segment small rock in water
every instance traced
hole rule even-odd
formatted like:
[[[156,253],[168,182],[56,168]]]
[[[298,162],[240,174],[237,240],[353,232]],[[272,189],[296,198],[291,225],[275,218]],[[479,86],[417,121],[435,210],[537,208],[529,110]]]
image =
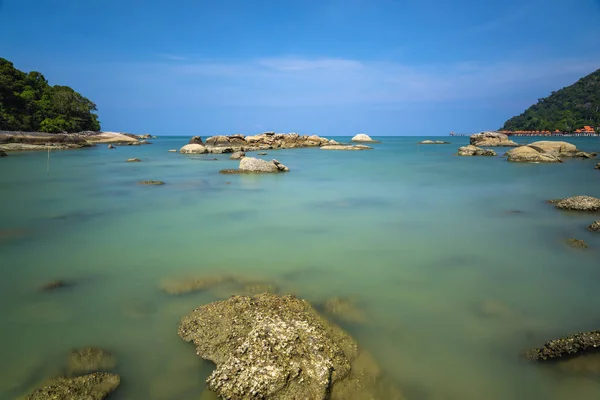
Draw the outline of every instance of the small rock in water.
[[[592,232],[600,232],[600,220],[597,220],[588,227],[588,230]]]
[[[599,169],[600,171],[600,162],[596,164],[595,169]]]
[[[116,149],[114,148],[116,147],[111,144],[109,144],[108,147],[108,149]]]
[[[120,383],[120,379],[119,375],[100,372],[74,378],[58,378],[54,379],[25,397],[25,400],[100,400],[105,398],[118,387]]]
[[[3,150],[0,150],[0,158],[3,157],[7,157],[7,153]]]
[[[550,204],[554,204],[556,208],[560,209],[576,211],[596,211],[600,210],[600,199],[593,197],[584,195],[582,196],[576,196],[564,199],[558,201],[554,200],[549,201]]]
[[[126,162],[141,162],[141,159],[137,158],[130,158],[126,160],[128,161]]]
[[[236,151],[238,152],[234,152],[230,157],[231,160],[238,160],[244,157],[245,157],[245,153],[241,151]]]
[[[469,145],[461,147],[458,150],[457,155],[462,156],[495,156],[498,154],[493,150],[487,149],[483,149],[479,147],[472,145]]]
[[[149,180],[147,181],[140,181],[139,184],[144,185],[162,185],[165,183],[161,181]]]
[[[110,371],[116,367],[117,363],[115,356],[105,350],[93,348],[84,348],[71,351],[68,357],[67,366],[68,375],[73,376],[97,372]]]
[[[61,280],[56,280],[47,283],[41,286],[40,290],[43,291],[52,291],[70,286],[70,284],[65,281]]]
[[[366,314],[356,306],[354,302],[350,300],[337,297],[328,300],[324,303],[323,308],[327,314],[343,322],[356,323],[364,323],[366,320]]]
[[[258,152],[257,155],[259,155],[263,156],[269,154],[266,152]]]
[[[588,247],[587,243],[583,240],[578,239],[574,238],[570,238],[566,240],[566,243],[570,246],[574,248],[578,248],[583,249],[588,248]]]
[[[175,149],[171,149],[167,151],[170,152],[176,153],[178,151]]]

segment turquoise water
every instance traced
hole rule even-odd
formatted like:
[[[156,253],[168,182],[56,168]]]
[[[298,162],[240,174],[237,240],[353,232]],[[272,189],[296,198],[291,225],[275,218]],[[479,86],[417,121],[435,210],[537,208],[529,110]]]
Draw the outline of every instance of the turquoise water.
[[[117,353],[123,384],[111,399],[198,399],[212,366],[196,357],[193,348],[177,337],[178,320],[195,307],[230,295],[222,288],[174,298],[161,291],[160,282],[173,277],[227,274],[276,283],[281,293],[294,293],[316,304],[334,296],[353,298],[368,317],[364,325],[341,324],[373,355],[410,400],[585,399],[600,397],[600,381],[528,364],[521,359],[522,350],[574,331],[600,329],[600,298],[598,294],[600,236],[584,229],[600,215],[561,213],[543,201],[580,194],[600,196],[600,172],[593,168],[597,160],[569,160],[559,165],[517,165],[498,157],[458,157],[453,154],[469,138],[451,138],[452,145],[417,146],[418,137],[383,137],[373,151],[341,152],[301,149],[271,151],[263,158],[276,158],[292,170],[289,174],[250,176],[219,175],[218,170],[237,167],[226,155],[186,156],[166,151],[180,148],[189,138],[176,137],[153,139],[154,145],[108,150],[104,147],[51,153],[49,176],[46,152],[14,154],[0,160],[0,263],[0,342],[3,348],[0,369],[0,398],[11,398],[63,366],[67,351],[78,346],[101,346]],[[51,293],[37,291],[42,284],[57,279],[76,282],[75,286]],[[586,151],[600,151],[599,138],[568,138]],[[589,250],[575,250],[563,243],[571,236],[588,241]],[[137,184],[138,180],[164,180],[165,186],[145,187]],[[142,163],[125,163],[128,157],[142,158]]]

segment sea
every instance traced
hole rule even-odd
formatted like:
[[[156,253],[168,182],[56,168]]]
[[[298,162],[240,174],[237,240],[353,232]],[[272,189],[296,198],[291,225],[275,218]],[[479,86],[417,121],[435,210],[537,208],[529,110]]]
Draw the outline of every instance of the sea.
[[[214,365],[197,357],[193,346],[178,337],[179,320],[200,305],[229,298],[233,291],[217,286],[179,296],[162,291],[164,282],[191,277],[235,276],[242,280],[268,284],[282,294],[294,294],[319,308],[330,298],[348,299],[364,317],[360,322],[330,317],[353,336],[409,400],[571,400],[600,398],[600,360],[580,369],[527,362],[524,351],[574,332],[600,329],[600,235],[585,229],[600,215],[561,212],[545,201],[583,194],[600,197],[600,173],[594,159],[566,159],[562,164],[514,164],[501,157],[508,148],[497,148],[498,157],[456,157],[457,148],[468,143],[468,137],[450,137],[448,145],[418,145],[422,139],[447,139],[439,137],[375,137],[382,142],[365,151],[324,151],[317,148],[272,150],[259,158],[276,159],[290,168],[288,173],[269,175],[222,175],[218,170],[238,167],[228,154],[184,155],[167,151],[186,145],[190,136],[153,138],[153,145],[121,146],[109,151],[105,145],[80,150],[14,153],[0,160],[0,399],[16,399],[47,378],[64,372],[70,350],[85,347],[104,348],[117,356],[121,387],[109,398],[117,400],[199,399]],[[566,139],[584,151],[600,151],[600,138],[576,137]],[[566,238],[584,239],[590,248],[576,250],[565,243]],[[39,290],[46,284],[59,279],[71,285],[52,291]],[[163,186],[140,186],[142,180],[164,180]],[[138,163],[125,162],[133,156],[143,160]],[[532,142],[538,139],[527,137],[516,141]]]

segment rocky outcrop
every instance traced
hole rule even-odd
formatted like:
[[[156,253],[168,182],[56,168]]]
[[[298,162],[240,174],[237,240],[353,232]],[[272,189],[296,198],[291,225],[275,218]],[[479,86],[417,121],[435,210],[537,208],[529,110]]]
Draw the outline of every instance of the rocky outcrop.
[[[195,136],[190,139],[189,144],[195,144],[204,145],[204,144],[201,137],[199,136]]]
[[[550,341],[544,344],[542,347],[530,350],[526,352],[526,356],[529,360],[538,361],[543,361],[563,358],[581,354],[587,351],[594,350],[600,347],[600,331],[594,331],[590,332],[581,332],[562,338]]]
[[[325,145],[320,147],[321,150],[365,150],[372,149],[372,147],[364,145],[344,145],[338,144],[336,145]]]
[[[502,133],[498,132],[491,132],[487,131],[472,135],[470,138],[470,144],[481,147],[490,147],[494,146],[503,147],[514,147],[519,145],[511,140],[510,140],[508,136]]]
[[[460,147],[457,154],[460,156],[495,156],[497,155],[495,151],[493,150],[486,149],[482,149],[476,146],[472,145],[468,145],[466,146]]]
[[[198,355],[215,363],[217,367],[207,380],[208,388],[224,398],[237,399],[255,398],[282,399],[327,399],[334,384],[349,375],[352,362],[358,354],[358,346],[350,336],[337,327],[328,323],[305,301],[289,296],[280,296],[269,294],[261,294],[253,297],[234,296],[225,301],[212,303],[198,308],[182,320],[178,332],[181,338],[196,345]]]
[[[587,157],[591,158],[591,155],[588,154],[577,149],[576,146],[570,143],[562,141],[539,141],[529,144],[528,146],[537,150],[543,153],[554,155],[558,157],[581,157],[585,158]]]
[[[354,136],[351,140],[351,141],[358,142],[376,142],[376,141],[366,134],[361,133]]]
[[[207,153],[232,153],[238,151],[246,152],[255,151],[262,151],[272,149],[279,149],[309,147],[317,147],[329,144],[329,139],[319,137],[315,135],[309,136],[302,136],[295,133],[290,133],[286,134],[271,132],[267,132],[252,136],[246,136],[238,134],[226,136],[222,135],[206,138],[205,145]]]
[[[18,151],[35,151],[52,149],[57,150],[77,149],[92,146],[83,138],[77,134],[61,134],[39,133],[32,133],[12,132],[10,133],[0,133],[0,150],[5,152]]]
[[[93,143],[102,143],[125,144],[129,143],[138,142],[137,138],[129,136],[125,134],[117,132],[84,132],[77,134],[71,134],[79,136],[88,142]]]
[[[140,181],[139,184],[142,185],[164,185],[164,182],[162,181],[152,180],[149,180],[145,181]]]
[[[127,162],[141,162],[141,159],[137,158],[130,158],[125,161]]]
[[[26,400],[73,399],[100,400],[105,398],[118,387],[120,383],[120,379],[119,375],[100,372],[74,378],[57,378],[52,380],[42,387],[25,397]]]
[[[587,243],[583,240],[578,239],[574,238],[570,238],[565,241],[567,245],[574,248],[583,249],[588,248],[588,247]]]
[[[588,228],[589,231],[594,232],[600,232],[600,220],[596,220],[598,221],[593,222]]]
[[[239,160],[245,157],[245,153],[240,151],[236,151],[238,152],[234,152],[230,157],[231,160]]]
[[[576,196],[560,200],[555,200],[551,201],[551,204],[554,204],[556,208],[565,210],[580,211],[600,211],[600,199],[589,196],[582,195],[584,196]]]
[[[70,352],[67,359],[67,371],[68,375],[80,375],[95,372],[109,371],[115,368],[117,363],[116,358],[114,355],[104,350],[95,348],[82,348]]]
[[[188,144],[184,146],[180,149],[180,153],[185,154],[201,154],[208,153],[208,151],[204,145],[195,143],[196,144]]]
[[[450,142],[435,140],[437,141],[428,140],[424,140],[418,143],[419,144],[451,144]]]
[[[531,163],[558,163],[562,162],[560,158],[556,155],[550,153],[546,153],[535,147],[529,146],[521,146],[506,152],[507,160],[512,162]]]

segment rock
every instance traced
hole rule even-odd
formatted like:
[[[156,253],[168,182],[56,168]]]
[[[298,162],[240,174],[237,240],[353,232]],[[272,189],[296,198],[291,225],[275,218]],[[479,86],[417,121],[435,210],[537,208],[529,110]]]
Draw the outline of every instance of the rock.
[[[146,180],[148,181],[140,181],[139,184],[142,185],[164,185],[164,182],[160,181],[150,180]]]
[[[545,153],[541,152],[537,149],[533,147],[529,146],[521,146],[506,152],[507,160],[512,162],[533,163],[558,163],[562,162],[559,157],[553,154]]]
[[[323,308],[327,314],[343,322],[356,323],[364,323],[366,320],[366,314],[355,305],[353,301],[336,297],[328,300],[324,303]]]
[[[435,144],[451,144],[450,142],[444,141],[435,141]]]
[[[67,282],[62,280],[56,280],[47,283],[41,286],[40,289],[42,291],[52,291],[70,286],[71,285]]]
[[[267,153],[267,152],[260,152],[256,154],[261,155],[263,156],[268,154]]]
[[[117,132],[92,132],[81,135],[87,141],[93,143],[104,143],[102,144],[111,143],[125,144],[132,143],[138,143],[137,137],[133,137]]]
[[[191,314],[183,318],[178,331],[180,338],[196,345],[198,356],[216,363],[216,368],[207,380],[208,388],[222,398],[235,399],[265,398],[274,400],[301,399],[321,400],[328,399],[333,385],[350,375],[352,361],[358,356],[358,345],[347,333],[323,319],[306,301],[290,296],[279,296],[272,294],[261,294],[253,297],[234,296],[227,300],[208,304],[195,309]]]
[[[595,169],[599,169],[600,171],[600,162],[596,164]]]
[[[117,364],[116,358],[110,353],[102,349],[90,348],[84,348],[71,351],[67,360],[67,372],[70,376],[86,374],[94,372],[98,372],[109,371],[115,368]]]
[[[180,149],[180,153],[185,154],[203,154],[208,152],[205,146],[204,146],[200,144],[187,144]]]
[[[151,144],[153,143],[146,140],[142,140],[136,143],[140,143],[138,144],[143,145]]]
[[[234,152],[230,157],[231,160],[238,160],[244,157],[245,157],[245,153],[241,151],[236,151],[238,152]]]
[[[139,146],[143,143],[137,141],[135,142],[126,143],[130,146]]]
[[[593,331],[589,332],[581,332],[562,338],[550,341],[544,344],[542,347],[530,350],[526,352],[526,356],[529,360],[536,361],[542,361],[558,359],[577,355],[589,350],[593,350],[600,347],[600,331]]]
[[[59,400],[100,400],[105,398],[118,387],[120,383],[120,375],[99,372],[75,378],[57,378],[52,380],[42,387],[25,397],[26,400],[48,400],[52,399]]]
[[[442,141],[441,141],[424,140],[420,142],[417,144],[450,144],[450,142]]]
[[[109,144],[108,147],[108,149],[116,149],[114,148],[116,147],[111,144]]]
[[[364,150],[371,149],[373,148],[365,145],[342,145],[336,144],[338,145],[327,145],[321,146],[321,150]]]
[[[476,146],[472,145],[468,145],[459,148],[457,154],[460,156],[495,156],[497,155],[495,151],[493,150],[486,149],[482,149]]]
[[[576,196],[560,200],[555,200],[549,201],[554,204],[556,208],[560,209],[578,211],[596,211],[600,210],[600,199],[589,196],[584,195],[582,196]]]
[[[577,151],[574,155],[574,157],[588,159],[590,159],[594,157],[591,153],[589,153],[581,151]]]
[[[172,149],[168,150],[168,152],[177,152],[177,150],[175,149]]]
[[[233,282],[235,281],[233,277],[226,275],[219,276],[199,277],[185,277],[163,280],[160,285],[162,290],[171,295],[180,295],[198,291],[206,290],[225,283]]]
[[[480,132],[482,133],[475,134],[470,137],[470,144],[481,147],[489,147],[493,146],[504,147],[511,147],[518,146],[518,144],[508,138],[508,136],[502,133],[498,132]]]
[[[576,146],[570,143],[562,141],[538,141],[529,144],[528,146],[535,148],[545,153],[552,154],[558,157],[564,157],[575,156],[579,152],[576,148]]]
[[[240,160],[239,169],[240,171],[258,173],[269,173],[286,172],[290,169],[280,163],[276,160],[272,160],[271,162],[251,157],[245,157]]]
[[[201,136],[195,136],[190,139],[189,144],[193,144],[204,145],[203,141],[202,140]]]
[[[153,135],[147,134],[143,134],[136,136],[140,139],[145,139],[156,138],[152,136]]]
[[[598,221],[593,222],[588,228],[589,231],[594,232],[600,232],[600,220],[596,220]]]
[[[142,161],[138,158],[130,158],[125,162],[140,162]]]
[[[365,134],[356,134],[351,140],[351,141],[360,142],[377,142],[374,140],[369,136]]]
[[[331,141],[330,139],[328,144],[331,145],[339,145],[339,143],[335,140],[332,139]]]
[[[588,247],[587,243],[583,240],[572,238],[570,238],[565,241],[567,245],[568,245],[574,248],[578,248],[583,249],[588,248]]]
[[[0,149],[0,158],[3,157],[7,157],[7,153],[5,151]]]

